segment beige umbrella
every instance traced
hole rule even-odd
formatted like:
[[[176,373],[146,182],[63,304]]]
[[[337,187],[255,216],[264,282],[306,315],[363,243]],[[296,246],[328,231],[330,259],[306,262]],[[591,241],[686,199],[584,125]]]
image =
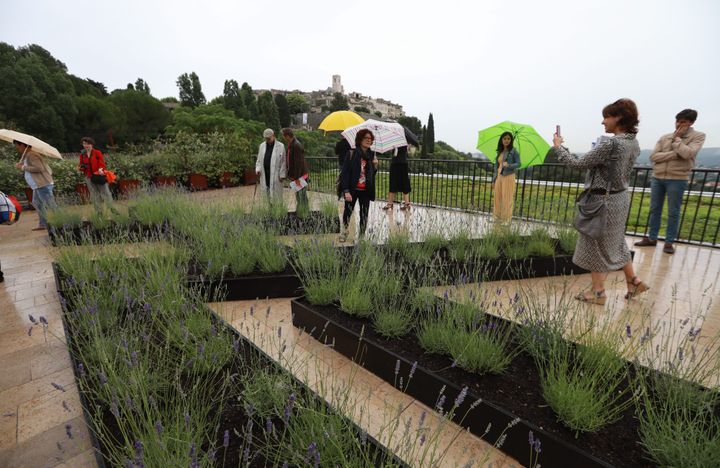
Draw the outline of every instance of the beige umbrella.
[[[59,159],[63,159],[58,150],[54,147],[35,137],[8,129],[0,129],[0,139],[9,142],[18,141],[32,147],[33,152],[43,156]]]

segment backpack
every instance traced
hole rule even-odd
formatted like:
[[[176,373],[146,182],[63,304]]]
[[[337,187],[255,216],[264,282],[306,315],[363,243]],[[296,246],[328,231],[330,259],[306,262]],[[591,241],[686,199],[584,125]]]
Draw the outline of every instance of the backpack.
[[[19,220],[22,209],[21,205],[15,197],[11,195],[7,195],[0,191],[0,224],[5,224],[10,225],[15,223]]]

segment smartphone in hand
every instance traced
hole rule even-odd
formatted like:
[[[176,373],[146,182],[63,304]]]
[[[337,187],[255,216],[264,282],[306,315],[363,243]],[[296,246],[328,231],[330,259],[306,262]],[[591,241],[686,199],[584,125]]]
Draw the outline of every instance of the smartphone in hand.
[[[555,132],[558,137],[560,137],[561,136],[560,125],[556,125],[556,132]]]

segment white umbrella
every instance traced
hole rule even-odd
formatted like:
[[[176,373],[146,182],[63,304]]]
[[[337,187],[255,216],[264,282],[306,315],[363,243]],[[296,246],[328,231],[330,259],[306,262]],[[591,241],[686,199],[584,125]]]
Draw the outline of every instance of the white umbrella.
[[[340,134],[349,142],[353,149],[355,146],[355,138],[358,132],[363,129],[368,129],[374,134],[374,142],[371,148],[374,152],[383,153],[396,148],[408,145],[405,135],[404,127],[398,123],[392,122],[385,122],[369,119],[369,120],[349,128],[348,128]]]
[[[40,155],[58,159],[63,159],[58,150],[54,147],[35,137],[8,129],[0,129],[0,139],[11,143],[15,140],[32,147],[32,151]]]

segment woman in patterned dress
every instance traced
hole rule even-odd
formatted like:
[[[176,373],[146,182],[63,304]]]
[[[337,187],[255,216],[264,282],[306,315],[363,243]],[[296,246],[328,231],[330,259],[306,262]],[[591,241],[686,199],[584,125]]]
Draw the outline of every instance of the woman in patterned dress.
[[[591,197],[607,196],[607,225],[603,236],[597,240],[580,233],[572,261],[579,266],[590,271],[592,279],[592,291],[577,294],[576,299],[581,301],[601,305],[605,304],[607,297],[605,293],[604,282],[609,272],[622,269],[626,277],[627,287],[626,299],[630,299],[650,288],[635,275],[630,252],[625,241],[625,223],[630,205],[630,196],[627,190],[629,178],[636,159],[640,152],[640,148],[636,138],[638,121],[638,112],[635,103],[629,99],[621,99],[606,106],[602,112],[605,132],[615,135],[598,144],[590,151],[581,156],[570,153],[567,148],[561,146],[564,139],[555,133],[553,140],[555,153],[560,161],[574,168],[587,169],[585,189],[590,191]],[[610,193],[606,195],[608,188]]]

